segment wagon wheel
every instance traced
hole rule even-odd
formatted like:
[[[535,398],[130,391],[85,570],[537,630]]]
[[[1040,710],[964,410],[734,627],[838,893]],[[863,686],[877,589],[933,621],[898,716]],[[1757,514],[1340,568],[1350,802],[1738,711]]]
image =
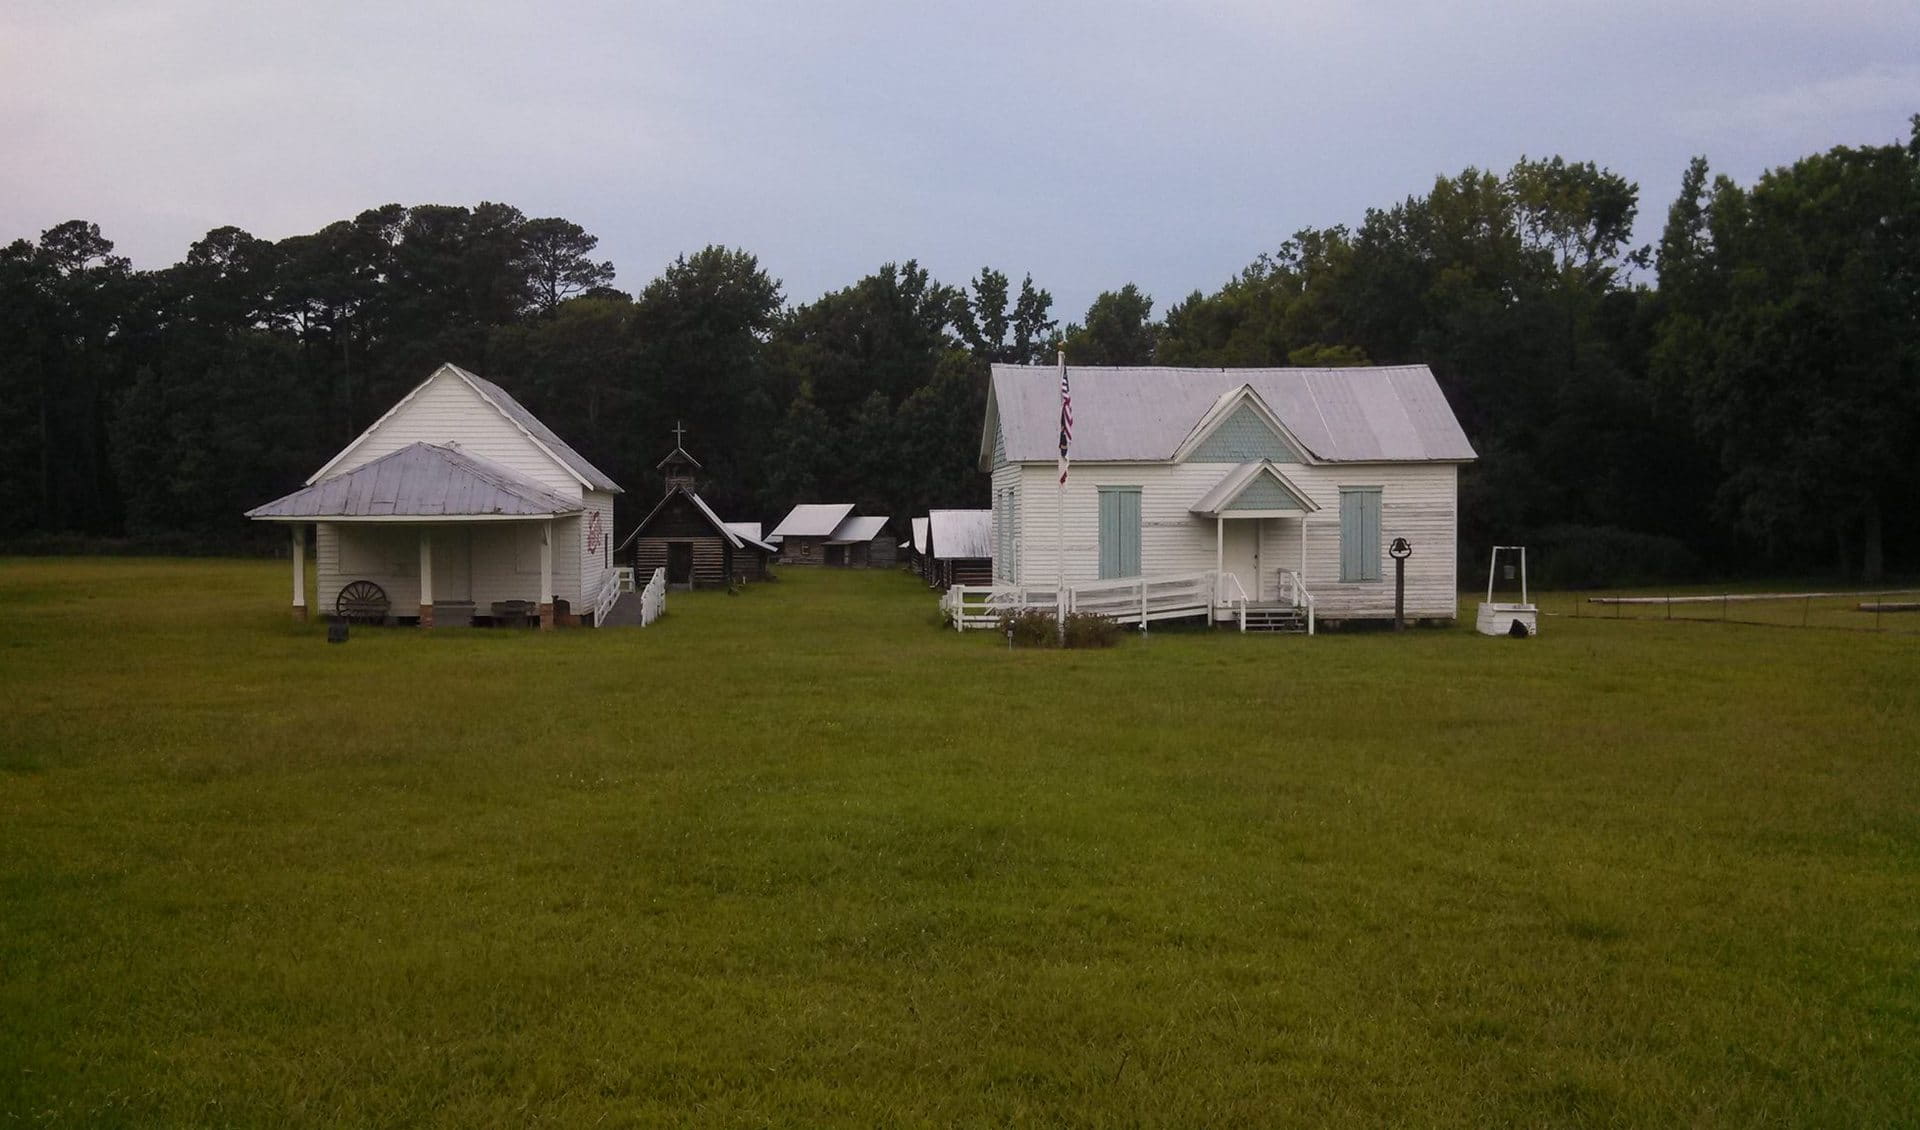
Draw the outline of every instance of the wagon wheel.
[[[349,619],[377,621],[384,620],[390,606],[389,597],[379,585],[370,581],[360,580],[349,583],[341,590],[336,601],[336,613]]]

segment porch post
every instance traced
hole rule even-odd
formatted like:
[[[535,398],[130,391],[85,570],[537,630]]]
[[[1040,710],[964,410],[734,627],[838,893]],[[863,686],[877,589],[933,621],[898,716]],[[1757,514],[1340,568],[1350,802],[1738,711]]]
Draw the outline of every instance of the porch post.
[[[432,583],[432,550],[431,527],[422,526],[420,530],[419,539],[419,626],[431,629],[434,625]]]
[[[1299,582],[1301,587],[1305,588],[1307,565],[1307,547],[1306,543],[1307,523],[1307,518],[1304,512],[1300,519],[1300,543],[1301,549]]]
[[[1216,606],[1223,602],[1224,586],[1224,520],[1222,516],[1216,515],[1216,559],[1215,582],[1216,587],[1215,602]]]
[[[304,523],[295,523],[292,528],[292,559],[293,571],[292,618],[298,621],[305,621],[308,617],[306,593],[304,561],[306,540]]]
[[[1255,559],[1255,587],[1251,595],[1251,599],[1257,602],[1262,599],[1261,593],[1262,577],[1264,566],[1264,528],[1267,518],[1254,519],[1256,534]]]
[[[548,519],[541,524],[541,550],[540,593],[537,604],[541,630],[550,630],[554,625],[552,541],[552,520]]]

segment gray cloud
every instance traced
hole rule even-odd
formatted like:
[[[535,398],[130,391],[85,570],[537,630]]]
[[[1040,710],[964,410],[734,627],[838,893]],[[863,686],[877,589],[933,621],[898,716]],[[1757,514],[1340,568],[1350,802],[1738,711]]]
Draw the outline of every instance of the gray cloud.
[[[1426,191],[1435,175],[1554,153],[1607,165],[1642,185],[1643,238],[1651,239],[1692,153],[1741,180],[1830,145],[1892,142],[1920,105],[1920,9],[1909,3],[1761,4],[1066,3],[703,5],[432,3],[13,3],[0,15],[0,239],[31,235],[68,217],[92,218],[142,267],[174,262],[208,228],[229,222],[275,239],[384,203],[504,201],[585,224],[636,289],[676,254],[716,241],[752,249],[798,301],[848,283],[887,260],[916,257],[950,282],[990,264],[1053,289],[1064,317],[1078,316],[1097,291],[1135,280],[1164,308],[1194,288],[1211,289],[1299,227],[1358,222],[1366,209]]]

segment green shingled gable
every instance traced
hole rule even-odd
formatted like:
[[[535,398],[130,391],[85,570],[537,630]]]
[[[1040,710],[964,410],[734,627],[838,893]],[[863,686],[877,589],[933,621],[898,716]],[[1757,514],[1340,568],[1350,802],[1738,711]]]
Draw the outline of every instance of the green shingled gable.
[[[1250,483],[1224,508],[1228,511],[1300,510],[1299,503],[1270,475],[1263,472]]]
[[[1300,463],[1304,460],[1249,405],[1243,404],[1203,440],[1188,458],[1188,462],[1245,463],[1264,459],[1277,463]]]

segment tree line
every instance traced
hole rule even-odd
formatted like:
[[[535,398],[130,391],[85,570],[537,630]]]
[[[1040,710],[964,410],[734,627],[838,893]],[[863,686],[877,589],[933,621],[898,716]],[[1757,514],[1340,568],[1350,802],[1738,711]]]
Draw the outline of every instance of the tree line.
[[[797,305],[748,251],[714,246],[677,257],[634,295],[618,291],[593,235],[565,218],[530,218],[508,204],[383,206],[308,234],[270,242],[229,226],[209,232],[173,267],[135,271],[94,224],[74,220],[0,250],[0,538],[17,548],[119,538],[160,548],[239,548],[255,537],[239,513],[294,486],[444,360],[496,379],[628,489],[619,522],[634,522],[661,492],[654,466],[683,422],[715,507],[730,517],[775,519],[794,501],[836,499],[900,518],[939,506],[984,506],[988,487],[975,462],[990,362],[1046,363],[1063,347],[1073,363],[1238,366],[1428,363],[1482,458],[1462,474],[1462,552],[1496,541],[1540,544],[1557,582],[1597,584],[1710,572],[1829,572],[1874,578],[1920,551],[1912,503],[1920,465],[1920,115],[1908,144],[1832,149],[1740,185],[1694,160],[1656,246],[1632,247],[1639,189],[1607,168],[1555,157],[1437,178],[1428,193],[1367,211],[1358,225],[1302,230],[1212,292],[1187,295],[1155,318],[1153,299],[1131,283],[1098,296],[1080,320],[1061,326],[1048,290],[990,267],[956,286],[909,260]]]

